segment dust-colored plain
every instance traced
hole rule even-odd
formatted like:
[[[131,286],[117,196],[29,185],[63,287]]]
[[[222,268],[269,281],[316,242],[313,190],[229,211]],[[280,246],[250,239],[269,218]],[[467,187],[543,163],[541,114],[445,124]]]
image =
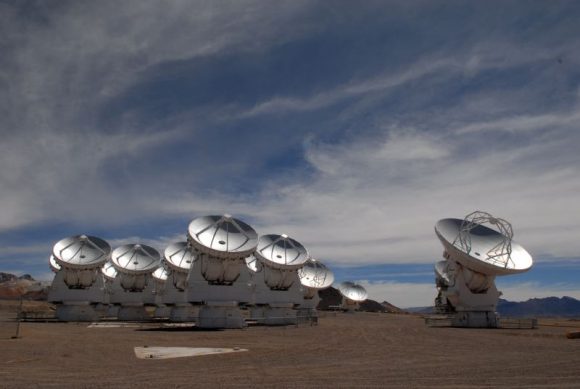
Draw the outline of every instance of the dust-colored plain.
[[[85,323],[22,322],[20,330],[21,339],[10,339],[15,333],[15,303],[0,302],[0,387],[15,388],[89,388],[112,387],[158,388],[215,387],[486,387],[578,387],[580,383],[580,339],[566,339],[566,331],[580,330],[580,322],[572,320],[543,320],[536,330],[427,328],[421,317],[410,315],[359,313],[354,314],[322,313],[317,326],[262,327],[253,326],[243,330],[205,331],[190,328],[172,329],[149,325],[143,327],[91,328]],[[249,352],[160,360],[144,360],[135,358],[134,346],[154,346],[207,347],[244,347]]]

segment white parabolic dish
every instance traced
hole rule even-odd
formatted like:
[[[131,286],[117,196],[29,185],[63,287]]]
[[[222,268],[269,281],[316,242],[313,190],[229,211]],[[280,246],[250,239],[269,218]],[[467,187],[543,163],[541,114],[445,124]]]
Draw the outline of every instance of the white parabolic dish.
[[[50,255],[49,261],[49,265],[52,271],[56,273],[61,269],[61,267],[56,261],[54,255]]]
[[[109,244],[102,239],[93,236],[79,235],[60,240],[54,245],[53,254],[56,262],[63,267],[66,268],[81,270],[99,268],[108,260],[111,254],[111,248]]]
[[[117,270],[122,273],[133,274],[143,274],[152,273],[160,264],[160,255],[157,250],[149,246],[138,244],[128,244],[118,247],[113,251],[111,261]]]
[[[504,275],[520,273],[529,270],[533,263],[531,255],[520,245],[511,240],[511,255],[507,253],[495,258],[493,258],[486,254],[506,238],[497,231],[480,224],[470,230],[471,248],[469,253],[464,251],[459,245],[456,238],[458,237],[463,220],[452,218],[440,220],[435,226],[435,232],[450,256],[459,263],[471,270],[488,275]]]
[[[303,266],[305,262],[309,259],[309,255],[305,247],[297,241],[284,234],[280,235],[272,234],[260,236],[255,254],[256,258],[262,262],[265,266],[285,270],[297,269]]]
[[[188,245],[187,242],[176,242],[171,244],[164,250],[164,256],[167,266],[173,270],[180,272],[188,272],[196,258],[195,254]]]
[[[303,267],[298,270],[298,274],[302,285],[314,289],[324,289],[330,286],[334,281],[334,274],[330,269],[320,262],[313,259],[310,259],[305,263]]]
[[[164,266],[160,266],[152,273],[152,277],[156,279],[157,281],[164,282],[167,280],[168,276],[169,275],[167,270]]]
[[[111,262],[112,261],[107,261],[103,266],[101,270],[102,273],[105,278],[111,281],[113,281],[117,275],[117,271]]]
[[[339,284],[338,287],[339,292],[346,298],[353,301],[357,302],[361,302],[367,299],[368,294],[365,288],[360,285],[354,283],[349,281],[346,281]]]
[[[262,271],[262,265],[253,254],[250,256],[245,258],[245,261],[247,266],[250,271],[254,273],[258,273]]]
[[[255,230],[247,224],[226,214],[222,216],[210,216],[198,217],[191,222],[188,229],[188,234],[191,242],[194,247],[204,253],[220,258],[226,259],[243,258],[251,254],[255,249],[257,244],[258,236]]]

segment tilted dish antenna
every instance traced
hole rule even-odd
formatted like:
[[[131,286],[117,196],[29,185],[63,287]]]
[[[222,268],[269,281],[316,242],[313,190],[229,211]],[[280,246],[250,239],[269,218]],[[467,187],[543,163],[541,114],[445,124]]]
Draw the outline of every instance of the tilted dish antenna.
[[[348,301],[356,303],[360,303],[368,298],[368,294],[365,288],[362,286],[353,282],[346,281],[338,284],[338,289],[342,296]]]
[[[293,273],[302,267],[309,258],[308,252],[302,244],[286,235],[269,234],[260,236],[255,254],[255,256],[263,266],[265,271],[265,282],[271,289],[278,290],[285,290],[291,287],[295,279]]]
[[[111,253],[111,247],[107,242],[97,237],[85,235],[79,235],[63,239],[56,243],[53,248],[53,257],[56,263],[62,267],[65,271],[64,282],[69,288],[76,289],[84,289],[89,287],[96,281],[97,275],[96,270],[102,266],[110,257]]]
[[[101,272],[106,280],[109,281],[113,281],[117,275],[118,273],[111,261],[107,261],[103,266],[101,269]]]
[[[190,268],[197,258],[194,252],[188,244],[187,242],[176,242],[171,244],[165,249],[164,254],[165,262],[170,269],[177,272],[188,273]]]
[[[254,255],[245,258],[246,265],[248,268],[253,274],[262,272],[263,266],[257,259]]]
[[[454,315],[454,325],[462,327],[498,327],[498,317],[495,311],[500,294],[495,285],[495,277],[505,275],[521,273],[530,269],[533,264],[532,256],[520,245],[513,240],[513,229],[510,223],[503,219],[497,218],[486,212],[476,211],[469,214],[463,219],[448,218],[438,221],[435,226],[435,232],[444,247],[444,260],[435,264],[436,283],[438,295],[435,301],[435,308],[438,313],[446,313]]]
[[[301,284],[306,287],[305,298],[310,299],[314,297],[318,291],[330,287],[334,281],[334,275],[332,271],[322,263],[312,258],[306,262],[302,268],[298,269],[298,274]]]
[[[157,281],[163,283],[167,281],[169,273],[167,268],[163,265],[161,265],[152,273],[152,277]]]
[[[198,257],[201,261],[201,274],[210,284],[231,285],[239,277],[244,258],[250,255],[256,248],[258,235],[252,227],[240,220],[234,218],[230,215],[226,214],[222,216],[205,216],[194,219],[190,224],[188,230],[188,236],[191,247],[199,253]]]
[[[197,257],[194,251],[187,242],[176,242],[171,244],[165,249],[164,254],[165,262],[173,274],[173,284],[178,290],[183,291],[187,288],[187,279],[189,271],[192,265],[197,259]]]
[[[466,216],[464,220],[451,218],[440,220],[435,227],[435,232],[442,243],[448,256],[455,261],[471,270],[491,276],[521,273],[530,269],[533,263],[531,255],[520,245],[513,241],[513,230],[511,224],[503,219],[496,218],[486,212],[476,211]],[[498,229],[492,229],[484,224],[488,224]]]
[[[160,255],[158,251],[152,247],[140,244],[127,244],[117,248],[113,251],[111,261],[113,265],[117,270],[121,279],[121,285],[125,290],[133,292],[140,292],[147,286],[148,278],[160,265]]]
[[[312,258],[305,263],[303,267],[298,270],[298,275],[303,286],[314,289],[324,289],[330,287],[334,281],[334,275],[332,271],[322,263]]]
[[[54,255],[51,254],[49,258],[49,266],[51,270],[55,273],[57,273],[61,268],[61,267],[56,261]]]

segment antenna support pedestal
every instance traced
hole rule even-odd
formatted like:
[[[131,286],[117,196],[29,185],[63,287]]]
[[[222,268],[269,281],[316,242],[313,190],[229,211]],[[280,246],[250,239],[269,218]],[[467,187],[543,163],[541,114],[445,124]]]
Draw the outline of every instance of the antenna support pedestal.
[[[196,324],[198,328],[210,328],[233,329],[239,329],[244,328],[247,326],[238,306],[238,301],[208,301],[200,309],[199,314],[199,318]]]

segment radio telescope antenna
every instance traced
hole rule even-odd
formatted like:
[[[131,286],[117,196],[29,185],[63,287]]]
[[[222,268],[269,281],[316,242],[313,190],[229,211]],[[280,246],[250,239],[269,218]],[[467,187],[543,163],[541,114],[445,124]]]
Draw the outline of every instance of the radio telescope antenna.
[[[56,262],[60,265],[68,269],[77,269],[81,270],[88,269],[94,269],[100,267],[109,257],[111,253],[111,248],[107,242],[99,238],[86,235],[79,235],[63,239],[56,243],[53,249],[53,255]]]
[[[107,281],[113,281],[117,275],[117,271],[111,262],[112,261],[107,261],[103,266],[101,270],[101,271],[103,275]]]
[[[163,265],[161,265],[152,273],[152,277],[157,281],[163,283],[167,281],[169,273],[167,268]]]
[[[257,259],[254,255],[248,256],[250,257],[245,258],[246,265],[247,267],[253,274],[262,272],[263,266]]]
[[[192,265],[197,259],[196,255],[190,247],[187,242],[176,242],[172,243],[165,249],[164,254],[165,261],[168,267],[173,270],[182,273],[188,273]]]
[[[306,262],[309,258],[308,252],[302,244],[286,235],[269,234],[260,236],[257,249],[254,255],[267,270],[265,277],[266,284],[273,289],[285,290],[291,287],[294,281],[294,277],[285,277],[292,273],[296,273]]]
[[[496,263],[501,266],[506,267],[512,262],[511,256],[512,250],[511,243],[513,236],[513,232],[512,225],[504,219],[494,217],[489,213],[480,211],[476,211],[467,215],[462,222],[459,228],[459,233],[452,243],[462,251],[471,255],[472,248],[471,233],[473,229],[478,229],[487,224],[493,226],[500,233],[493,245],[486,253],[488,261]],[[480,256],[481,254],[475,254]]]
[[[331,286],[334,281],[334,275],[332,271],[322,263],[312,258],[305,263],[303,267],[298,270],[298,274],[302,285],[310,289],[318,290],[325,289]]]
[[[334,281],[334,275],[332,271],[322,263],[312,258],[310,258],[304,265],[302,268],[298,269],[298,275],[304,290],[304,300],[298,309],[298,320],[302,322],[317,322],[318,316],[316,309],[320,301],[318,291],[330,287]]]
[[[171,313],[171,307],[169,307],[165,304],[163,299],[165,292],[167,288],[167,280],[169,279],[171,271],[168,267],[165,261],[162,260],[160,265],[151,275],[154,282],[154,288],[153,292],[154,296],[155,310],[153,316],[156,318],[165,318],[170,317]]]
[[[160,255],[157,250],[149,246],[138,244],[127,244],[114,249],[112,256],[112,263],[119,273],[131,275],[150,274],[160,265]]]
[[[244,222],[228,214],[199,217],[193,220],[188,227],[188,240],[195,253],[197,258],[189,273],[189,284],[188,297],[189,301],[195,304],[203,304],[199,312],[199,318],[196,324],[202,328],[241,328],[247,326],[239,308],[239,304],[249,302],[251,298],[251,287],[244,259],[252,254],[256,248],[258,240],[258,234],[253,228]]]
[[[198,307],[195,307],[187,301],[188,277],[191,268],[198,258],[192,247],[186,242],[176,242],[171,244],[164,250],[164,255],[165,261],[170,271],[169,277],[164,290],[163,302],[169,306],[170,310],[169,316],[171,321],[176,322],[191,322],[195,321],[198,314]]]
[[[57,273],[61,268],[61,267],[56,261],[54,255],[50,255],[49,260],[49,266],[51,270],[55,273]]]
[[[141,244],[127,244],[119,247],[113,251],[111,260],[112,264],[118,272],[117,277],[115,278],[113,287],[117,292],[111,296],[111,302],[117,304],[121,305],[118,312],[118,319],[123,320],[141,321],[150,319],[144,305],[148,299],[154,299],[152,288],[147,288],[151,281],[152,273],[161,265],[159,252],[152,247]]]
[[[228,214],[221,216],[207,216],[194,219],[189,226],[189,236],[192,246],[203,253],[219,258],[226,259],[233,258],[235,259],[247,257],[254,251],[257,243],[257,234],[255,230],[247,224],[235,218]]]
[[[342,306],[347,312],[353,312],[359,308],[360,303],[364,301],[368,298],[368,294],[365,288],[360,285],[350,281],[346,281],[339,284],[337,288],[343,297]]]
[[[93,321],[98,320],[98,314],[96,310],[96,305],[104,302],[103,281],[99,271],[102,265],[111,257],[111,247],[107,242],[97,237],[86,235],[77,235],[60,240],[54,245],[52,255],[49,261],[50,265],[53,270],[60,268],[55,275],[48,298],[57,305],[56,315],[58,319],[66,321]]]
[[[436,284],[439,292],[435,302],[436,312],[451,315],[454,327],[498,327],[498,316],[495,311],[500,294],[495,285],[495,277],[505,275],[521,273],[530,269],[533,263],[532,257],[522,246],[513,241],[513,229],[510,223],[503,219],[495,217],[486,212],[476,211],[469,214],[463,219],[441,219],[435,226],[435,232],[444,247],[444,260],[435,264]]]
[[[299,242],[285,234],[268,234],[260,236],[257,248],[254,255],[262,269],[264,285],[258,283],[255,301],[255,306],[251,312],[251,318],[262,324],[273,325],[297,324],[298,318],[296,308],[304,302],[304,289],[300,282],[298,271],[310,257],[306,248]]]

